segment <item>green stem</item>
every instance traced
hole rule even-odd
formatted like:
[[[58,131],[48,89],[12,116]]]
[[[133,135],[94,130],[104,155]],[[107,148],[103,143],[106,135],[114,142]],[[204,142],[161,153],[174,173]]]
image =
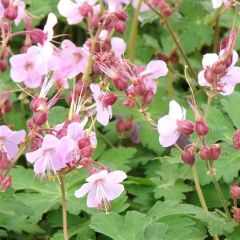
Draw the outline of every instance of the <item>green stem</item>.
[[[131,62],[134,63],[136,48],[136,44],[138,28],[138,16],[140,11],[141,5],[143,0],[138,0],[138,3],[136,8],[134,14],[132,25],[131,31],[128,43],[128,56]]]
[[[219,25],[220,11],[220,7],[217,11],[216,15],[215,24],[214,39],[213,48],[213,52],[218,53],[219,47],[218,48],[219,42],[219,34],[220,30]]]
[[[68,235],[67,218],[67,204],[65,192],[64,179],[63,175],[59,174],[60,184],[61,191],[62,205],[63,224],[63,230],[64,236],[64,240],[68,240]]]
[[[212,180],[214,184],[216,190],[222,205],[227,216],[230,221],[232,219],[228,208],[227,205],[226,201],[223,194],[220,186],[214,174],[211,174]]]

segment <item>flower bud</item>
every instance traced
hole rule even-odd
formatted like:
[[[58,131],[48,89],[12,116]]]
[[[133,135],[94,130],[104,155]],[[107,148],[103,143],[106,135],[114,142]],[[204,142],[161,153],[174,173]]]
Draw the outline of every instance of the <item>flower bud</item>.
[[[134,128],[131,134],[131,139],[134,143],[139,144],[141,141],[139,134],[140,126],[139,122],[138,124],[137,122],[134,126]]]
[[[212,68],[215,74],[222,74],[226,69],[226,64],[225,64],[221,61],[219,61],[215,63]]]
[[[123,34],[125,31],[125,22],[123,21],[117,21],[114,26],[114,28],[116,31],[117,32]]]
[[[234,215],[233,216],[237,223],[238,222],[239,224],[240,220],[240,209],[239,208],[235,208],[237,209],[234,209]]]
[[[13,177],[9,176],[5,178],[1,181],[0,180],[0,184],[4,190],[6,190],[11,187],[12,183],[12,178]]]
[[[86,136],[85,136],[79,140],[78,143],[79,149],[82,149],[89,146],[90,145],[91,145],[90,139]]]
[[[173,52],[170,56],[169,60],[173,63],[175,64],[179,62],[179,57],[177,53],[175,52]]]
[[[178,131],[188,136],[192,134],[194,131],[194,126],[192,122],[188,120],[179,120],[178,122],[177,120]]]
[[[40,43],[42,46],[47,39],[47,35],[40,29],[36,28],[34,29],[33,29],[30,31],[29,32],[30,38],[33,43],[36,44]]]
[[[240,197],[240,188],[237,184],[233,184],[230,188],[230,192],[231,198],[235,199],[239,199]]]
[[[106,93],[103,98],[102,102],[104,106],[110,106],[114,104],[115,104],[116,100],[117,100],[117,96],[113,93],[109,92],[110,93]]]
[[[93,7],[87,3],[87,1],[83,3],[79,8],[79,12],[82,16],[86,18],[90,15],[93,15]]]
[[[215,74],[211,68],[207,68],[204,72],[204,76],[207,82],[211,84],[215,82],[216,82],[217,78],[216,74]]]
[[[6,100],[3,107],[4,107],[4,112],[11,112],[13,108],[12,103],[8,100]]]
[[[221,146],[220,148],[219,144],[212,144],[214,145],[210,146],[210,160],[214,160],[213,161],[218,159],[220,157],[221,153]]]
[[[116,125],[115,125],[118,132],[121,133],[125,132],[125,125],[124,120],[120,119],[118,121],[117,119]]]
[[[127,89],[128,85],[128,83],[126,79],[120,78],[115,78],[114,80],[113,78],[114,86],[115,86],[117,90],[121,91],[125,91]]]
[[[126,11],[122,10],[119,10],[119,11],[115,13],[116,17],[120,20],[122,21],[126,21],[128,19],[128,15]]]
[[[82,157],[88,158],[92,156],[93,152],[93,149],[90,144],[89,146],[83,148],[83,150],[82,148],[80,152]]]
[[[209,160],[211,155],[210,148],[206,146],[205,146],[201,148],[199,152],[199,154],[202,160]]]
[[[8,157],[6,152],[0,151],[0,169],[8,169],[10,167],[11,163]]]
[[[125,120],[125,127],[126,131],[130,131],[132,129],[133,125],[133,120],[131,116],[126,122]]]
[[[8,66],[8,64],[7,60],[3,59],[4,60],[0,60],[0,70],[1,72],[5,72]]]
[[[240,130],[236,130],[234,133],[233,138],[233,145],[235,149],[240,149]]]
[[[46,112],[42,111],[36,111],[33,115],[33,121],[36,125],[41,126],[47,122],[48,116]]]
[[[199,136],[203,136],[207,135],[207,134],[209,130],[209,129],[205,121],[203,120],[205,119],[199,119],[201,120],[197,120],[195,123],[195,129],[194,129],[197,135]]]
[[[18,15],[18,8],[15,4],[14,6],[14,3],[10,3],[8,7],[7,8],[4,13],[4,17],[7,18],[7,19],[12,21],[16,19]]]
[[[39,96],[37,96],[33,98],[30,104],[30,107],[34,113],[35,112],[41,110],[45,110],[43,111],[47,110],[47,99],[38,97]]]
[[[148,105],[152,102],[154,95],[152,92],[153,91],[147,91],[147,92],[142,98],[142,102],[143,106],[147,106]]]
[[[195,156],[193,152],[194,151],[192,151],[189,149],[188,149],[184,151],[181,156],[182,160],[187,164],[191,166],[195,163]]]

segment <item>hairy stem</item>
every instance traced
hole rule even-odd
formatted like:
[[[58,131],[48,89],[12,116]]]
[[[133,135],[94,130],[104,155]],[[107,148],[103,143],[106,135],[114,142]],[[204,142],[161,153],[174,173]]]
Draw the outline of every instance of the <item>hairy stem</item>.
[[[141,7],[142,1],[143,0],[138,0],[138,3],[136,8],[134,14],[132,25],[130,37],[128,43],[128,56],[131,62],[134,63],[136,48],[136,44],[138,28],[138,15]]]
[[[65,192],[64,179],[63,175],[59,174],[60,184],[61,191],[62,205],[63,224],[63,230],[64,236],[64,240],[68,240],[68,235],[67,218],[67,204]]]

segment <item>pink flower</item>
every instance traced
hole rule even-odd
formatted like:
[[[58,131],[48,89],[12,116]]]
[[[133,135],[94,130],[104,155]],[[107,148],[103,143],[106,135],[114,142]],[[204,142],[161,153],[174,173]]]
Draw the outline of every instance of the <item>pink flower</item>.
[[[48,175],[52,169],[54,173],[55,172],[59,170],[65,166],[66,160],[68,156],[73,150],[75,146],[75,145],[74,141],[67,137],[62,137],[64,138],[59,139],[54,136],[50,134],[46,134],[44,137],[42,145],[39,149],[33,152],[26,153],[26,157],[27,159],[30,163],[34,163],[34,172],[37,174],[43,174],[47,171]]]
[[[122,5],[125,4],[129,4],[130,2],[130,0],[105,0],[105,1],[108,5],[108,11],[112,13],[115,12],[116,12],[122,9]]]
[[[214,79],[213,84],[215,83],[218,90],[222,95],[229,95],[233,93],[236,84],[240,82],[240,67],[234,67],[238,59],[238,55],[236,51],[232,50],[232,56],[230,59],[230,64],[226,65],[226,63],[221,59],[225,53],[225,49],[224,49],[220,51],[219,55],[215,54],[216,53],[210,54],[205,54],[203,57],[202,63],[204,70],[201,71],[198,75],[198,81],[199,85],[207,87],[212,87],[212,83],[207,80],[209,77],[209,80]],[[218,73],[220,67],[224,69]],[[210,71],[211,76],[207,77]]]
[[[45,73],[46,73],[43,67],[43,60],[38,48],[39,47],[33,46],[28,49],[27,53],[15,55],[14,56],[10,58],[11,70],[10,74],[13,81],[19,83],[19,82],[23,82],[27,87],[32,88],[36,88],[40,86],[42,82],[42,78]]]
[[[144,12],[149,10],[149,8],[145,3],[144,4],[142,0],[141,9],[140,7],[140,12]],[[139,0],[133,0],[132,2],[132,6],[135,8],[137,8]]]
[[[185,119],[186,111],[184,108],[179,105],[176,101],[172,100],[169,104],[169,111],[168,115],[166,115],[158,120],[158,126],[157,126],[159,134],[160,134],[159,139],[160,144],[164,147],[168,147],[174,144],[178,139],[180,135],[180,131],[178,129],[178,121],[184,120]]]
[[[61,45],[63,50],[62,51],[60,55],[60,69],[63,75],[69,77],[67,78],[72,78],[76,76],[80,73],[84,73],[88,60],[88,53],[85,49],[80,47],[76,47],[70,40],[64,40]]]
[[[226,8],[229,8],[231,5],[231,1],[229,0],[212,0],[212,4],[214,9],[221,7],[222,4],[224,4]]]
[[[14,21],[17,26],[23,19],[24,19],[26,14],[25,10],[25,6],[26,7],[24,2],[22,1],[15,1],[17,5],[18,9],[18,13],[17,17]]]
[[[68,24],[73,25],[71,24],[76,24],[80,23],[83,19],[89,15],[96,15],[100,10],[100,5],[95,5],[97,1],[95,0],[87,0],[89,1],[83,0],[77,0],[73,1],[69,0],[60,0],[58,4],[58,10],[61,15],[67,18],[67,20]]]
[[[6,126],[7,125],[3,125],[1,126],[0,127],[0,151],[4,150],[2,151],[6,153],[7,153],[9,160],[13,159],[17,154],[19,149],[18,148],[18,144],[22,141],[24,140],[26,134],[24,130],[17,131],[13,131]]]
[[[96,111],[97,111],[96,118],[99,123],[100,123],[104,126],[108,125],[109,121],[109,120],[112,116],[112,109],[110,105],[106,105],[104,102],[104,96],[107,94],[102,91],[101,90],[99,85],[97,84],[90,84],[91,92],[92,90],[94,101],[95,99]]]
[[[127,178],[126,174],[124,172],[120,171],[114,171],[109,173],[107,170],[102,170],[98,172],[91,175],[86,179],[87,183],[83,184],[80,189],[76,190],[75,193],[75,197],[80,198],[88,194],[87,201],[87,206],[91,208],[100,208],[104,207],[107,210],[109,207],[110,200],[111,201],[120,196],[121,194],[124,190],[124,185],[120,184],[123,180]]]
[[[165,62],[161,60],[154,60],[150,62],[149,63],[145,70],[140,73],[139,76],[143,76],[147,75],[149,78],[154,79],[158,78],[162,76],[166,76],[168,72],[168,70],[167,66]]]

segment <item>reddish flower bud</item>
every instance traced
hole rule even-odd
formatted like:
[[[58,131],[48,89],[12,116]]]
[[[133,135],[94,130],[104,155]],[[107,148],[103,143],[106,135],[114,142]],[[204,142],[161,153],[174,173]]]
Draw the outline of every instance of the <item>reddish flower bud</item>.
[[[91,18],[91,20],[90,27],[94,29],[95,28],[98,26],[99,20],[99,16],[97,15],[93,15]]]
[[[8,66],[8,62],[4,59],[2,60],[0,60],[0,70],[1,72],[5,72]]]
[[[240,222],[240,209],[239,208],[235,208],[237,209],[234,209],[234,215],[233,216],[236,221],[236,222]]]
[[[16,19],[18,15],[18,7],[11,2],[7,8],[4,13],[4,17],[7,18],[7,19],[12,21]]]
[[[126,122],[125,120],[125,127],[126,131],[130,131],[132,129],[133,125],[133,120],[131,116]]]
[[[43,98],[40,98],[37,96],[33,98],[30,104],[30,107],[34,113],[35,112],[41,110],[46,111],[47,109],[47,99]]]
[[[216,160],[220,157],[221,153],[221,146],[220,148],[219,144],[212,144],[214,145],[210,146],[210,160]]]
[[[170,61],[175,64],[179,62],[179,57],[177,53],[175,52],[173,52],[170,56]]]
[[[11,163],[8,157],[6,152],[0,151],[0,169],[8,169],[10,167]]]
[[[179,120],[178,122],[177,120],[178,130],[178,131],[188,136],[192,134],[194,131],[194,126],[192,122],[188,120]]]
[[[88,17],[88,16],[93,14],[93,9],[91,5],[90,5],[86,2],[84,2],[79,8],[79,13],[84,17]]]
[[[128,100],[122,103],[122,105],[127,107],[132,108],[135,106],[136,102],[135,98],[129,98]]]
[[[88,158],[92,156],[93,152],[93,148],[89,145],[89,146],[83,148],[83,150],[82,148],[80,152],[82,157]]]
[[[204,72],[204,76],[207,82],[211,84],[217,81],[217,76],[211,68],[207,68]]]
[[[4,7],[5,8],[7,8],[9,6],[10,0],[1,0],[2,4]]]
[[[46,33],[45,33],[40,29],[35,28],[28,32],[30,36],[31,41],[35,44],[36,44],[40,43],[42,46],[47,39],[47,37]]]
[[[195,131],[198,136],[203,136],[207,135],[207,134],[209,130],[209,129],[206,123],[203,119],[199,119],[201,120],[197,120],[195,123]]]
[[[233,138],[233,145],[235,149],[240,149],[240,130],[236,130],[234,133]]]
[[[118,32],[122,34],[125,32],[125,26],[126,26],[124,21],[117,21],[114,25],[114,30],[115,28],[116,32]]]
[[[167,63],[170,59],[171,58],[168,58],[165,54],[158,52],[157,51],[156,56],[159,60],[162,60]]]
[[[117,90],[121,91],[125,91],[127,89],[128,85],[128,84],[127,80],[126,80],[122,78],[115,78],[117,79],[113,79],[114,85],[115,86]]]
[[[46,112],[42,111],[36,111],[33,115],[33,121],[36,125],[41,126],[46,123],[48,118],[48,114]]]
[[[89,146],[90,145],[91,145],[90,139],[86,136],[82,138],[78,141],[78,142],[79,149],[82,149]]]
[[[1,181],[0,180],[0,184],[4,190],[6,190],[11,187],[12,183],[12,178],[13,177],[9,176],[5,178]]]
[[[3,107],[4,107],[4,111],[7,112],[11,112],[13,108],[12,103],[8,100],[6,100]]]
[[[233,184],[230,188],[230,192],[231,198],[235,199],[239,199],[240,197],[240,188],[237,184]]]
[[[223,73],[226,69],[226,64],[220,61],[217,62],[213,65],[212,70],[213,70],[215,74],[219,74]]]
[[[188,149],[184,151],[181,156],[182,160],[187,164],[191,166],[195,163],[195,156],[193,152],[194,151],[192,151],[189,149]]]
[[[128,17],[128,16],[127,12],[123,10],[119,10],[119,11],[115,13],[116,17],[120,20],[122,21],[126,21]]]
[[[108,92],[108,94],[107,92],[103,98],[102,102],[104,106],[110,106],[114,104],[115,104],[115,103],[117,99],[117,97],[114,93]]]
[[[124,120],[120,119],[118,121],[117,119],[116,125],[115,125],[118,132],[121,133],[125,132],[125,125]]]
[[[209,160],[211,156],[210,148],[206,146],[205,146],[201,148],[199,152],[199,154],[202,160]]]
[[[142,102],[143,106],[147,106],[148,105],[152,102],[154,95],[151,91],[148,91],[142,98]]]

